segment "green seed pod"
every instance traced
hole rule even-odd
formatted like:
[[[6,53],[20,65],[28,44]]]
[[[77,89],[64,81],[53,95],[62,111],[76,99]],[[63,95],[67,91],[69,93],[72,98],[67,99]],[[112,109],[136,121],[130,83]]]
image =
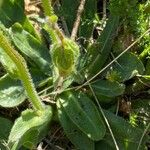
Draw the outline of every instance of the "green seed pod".
[[[75,66],[77,62],[77,60],[79,56],[79,48],[77,44],[71,40],[67,38],[64,38],[62,42],[62,43],[57,44],[59,43],[53,45],[51,50],[52,58],[54,66],[58,69],[60,75],[64,77],[69,75],[70,74],[75,70]]]

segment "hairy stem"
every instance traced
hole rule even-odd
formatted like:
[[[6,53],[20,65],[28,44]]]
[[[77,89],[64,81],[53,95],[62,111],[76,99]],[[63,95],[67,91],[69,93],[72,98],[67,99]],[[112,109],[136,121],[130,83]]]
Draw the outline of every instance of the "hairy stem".
[[[51,0],[42,0],[42,5],[45,13],[46,19],[46,26],[47,30],[51,36],[53,45],[55,43],[62,42],[64,38],[64,34],[63,33],[60,29],[57,23],[58,18],[57,15],[55,15],[51,2]]]
[[[52,43],[57,43],[58,41],[58,36],[55,30],[50,27],[52,25],[49,24],[49,20],[47,20],[47,25],[46,23],[45,28],[51,38]]]
[[[42,5],[45,15],[46,16],[50,16],[54,15],[54,13],[53,8],[51,4],[51,0],[40,0],[42,1]]]
[[[6,37],[4,36],[2,32],[0,32],[0,47],[4,49],[3,50],[7,53],[6,54],[9,56],[16,66],[18,70],[19,74],[19,76],[21,79],[25,89],[29,97],[31,102],[32,102],[34,108],[38,110],[42,110],[44,109],[41,101],[37,93],[33,84],[33,82],[28,70],[26,63],[24,59],[18,52],[14,50],[12,46],[10,44]]]

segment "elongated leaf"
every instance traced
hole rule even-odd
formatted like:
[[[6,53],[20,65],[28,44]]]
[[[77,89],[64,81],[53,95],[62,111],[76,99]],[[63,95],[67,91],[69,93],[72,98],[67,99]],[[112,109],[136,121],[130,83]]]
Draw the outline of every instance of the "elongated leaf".
[[[88,39],[92,36],[94,25],[95,15],[97,11],[97,1],[95,0],[86,0],[84,11],[81,17],[81,21],[79,29],[79,37],[86,38],[84,39]]]
[[[117,82],[113,82],[106,80],[99,80],[95,82],[92,84],[92,88],[93,87],[95,92],[100,94],[103,95],[110,97],[114,97],[117,96],[122,95],[125,89],[125,85],[123,84],[121,84]]]
[[[49,74],[51,73],[50,68],[50,59],[49,50],[43,45],[35,38],[30,34],[24,30],[20,24],[16,23],[16,24],[12,26],[10,33],[10,35],[15,45],[23,54],[31,59],[39,68],[43,72],[47,74]]]
[[[140,73],[143,74],[140,79],[136,79],[134,84],[129,84],[131,85],[127,86],[126,91],[127,94],[131,94],[136,93],[141,91],[145,91],[143,90],[147,89],[147,85],[150,85],[150,66],[149,68],[150,64],[150,59],[148,59],[146,64],[145,67],[144,75],[142,70],[142,72],[139,70],[140,69],[140,65],[137,65],[138,68],[139,69],[136,69],[140,71],[136,71],[139,75]],[[144,70],[143,65],[142,63],[141,69],[143,68]],[[128,73],[130,73],[129,71]]]
[[[9,146],[13,149],[19,149],[19,147],[23,145],[27,147],[32,149],[43,136],[43,134],[47,133],[48,126],[52,116],[52,110],[50,106],[45,106],[45,110],[43,111],[36,111],[29,109],[23,111],[21,117],[20,117],[16,120],[14,125],[10,133],[9,138]]]
[[[97,4],[96,0],[87,0],[85,3],[84,11],[82,15],[81,16],[81,21],[79,29],[79,36],[84,38],[88,38],[87,39],[91,37],[93,30],[94,23],[93,25],[93,23],[95,18],[96,8],[96,2]],[[59,11],[60,16],[63,16],[65,21],[66,21],[69,32],[71,33],[74,23],[76,19],[77,12],[80,2],[75,0],[64,0],[61,2],[62,6],[61,9],[63,10]]]
[[[120,136],[125,139],[127,139],[131,141],[133,141],[137,143],[141,137],[142,133],[143,133],[142,130],[139,129],[130,125],[129,123],[122,118],[111,113],[107,111],[105,111],[106,118],[107,118],[109,122],[112,129],[116,135]]]
[[[99,80],[95,82],[92,85],[93,88],[95,93],[98,97],[100,101],[105,102],[109,102],[109,99],[123,94],[125,90],[125,85],[123,84],[121,84],[117,82],[113,82],[106,80]]]
[[[150,116],[150,112],[148,112],[150,110],[150,98],[148,99],[139,98],[137,99],[133,99],[132,104],[132,108],[136,110],[141,109],[141,113],[144,113],[144,111],[148,111],[147,112],[148,113],[149,113]],[[142,112],[142,110],[143,110],[143,111]],[[145,112],[145,113],[146,113],[146,112]]]
[[[71,120],[68,116],[64,109],[60,103],[61,102],[57,101],[58,115],[60,122],[67,136],[71,142],[75,145],[77,149],[84,150],[94,150],[94,142],[86,136],[87,135],[83,133]]]
[[[79,2],[75,0],[68,0],[70,1],[66,0],[64,0],[60,3],[62,3],[61,8],[61,10],[59,12],[60,16],[63,16],[65,21],[66,21],[69,32],[71,33],[73,26],[76,16],[76,13],[78,8]]]
[[[4,141],[7,142],[7,139],[9,135],[12,125],[13,125],[11,121],[5,118],[1,117],[0,118],[0,150],[6,150],[6,149],[3,144],[4,144]]]
[[[47,80],[48,76],[42,73],[44,72],[41,71],[37,68],[30,68],[30,73],[33,80],[34,85],[36,86],[34,87],[38,87],[40,83],[44,81],[45,80]]]
[[[105,115],[108,120],[109,123],[114,135],[116,139],[117,142],[118,140],[119,149],[124,150],[132,150],[137,149],[139,142],[144,131],[136,127],[134,127],[122,118],[105,110]],[[147,135],[145,135],[142,142],[140,149],[143,150],[145,149],[145,146],[144,146],[148,140],[149,140]],[[110,145],[114,146],[114,145],[113,141],[112,144],[110,141],[111,137],[109,136],[105,136],[106,140],[108,141]]]
[[[69,117],[80,130],[82,131],[90,138],[97,141],[98,140],[102,139],[105,134],[105,127],[103,123],[102,119],[98,113],[97,109],[93,102],[85,95],[81,93],[77,93],[65,92],[67,93],[63,93],[63,94],[59,99],[60,104],[62,105],[65,111]]]
[[[89,61],[87,67],[87,75],[90,77],[96,74],[104,65],[110,53],[113,41],[114,36],[117,31],[117,29],[119,22],[119,17],[117,16],[110,16],[108,20],[105,28],[104,29],[102,33],[98,39],[96,45],[95,43],[91,46],[89,47],[88,52],[88,57]]]
[[[96,146],[96,150],[104,149],[105,150],[116,150],[116,148],[114,142],[113,143],[112,138],[110,134],[108,132],[104,138],[102,138],[104,139],[96,143],[95,148]],[[116,138],[115,138],[117,142],[117,144],[119,148],[119,150],[134,150],[138,149],[136,147],[138,143],[132,142],[133,141],[128,141],[128,139],[125,140],[120,137],[119,138],[116,134]],[[139,150],[147,150],[145,146],[143,145],[141,145]]]
[[[112,70],[118,73],[118,75],[121,81],[125,81],[130,79],[138,74],[143,74],[143,73],[145,69],[143,64],[137,56],[132,53],[128,52],[129,53],[126,53],[120,57],[117,61],[119,63],[115,63],[113,66],[113,69]]]
[[[100,141],[95,144],[95,150],[101,150],[99,149],[108,150],[115,150],[114,144],[113,147],[110,143],[109,145],[109,141],[107,141],[104,139]],[[110,138],[110,140],[111,140],[111,139]]]
[[[22,8],[23,4],[22,0],[19,3],[15,0],[1,0],[0,3],[0,19],[3,24],[7,27],[11,27],[15,22],[20,22],[18,23],[22,24],[23,28],[26,30],[38,39],[40,39],[36,32],[35,31],[33,27],[30,23],[28,19],[25,15],[24,12],[24,8]],[[20,4],[22,5],[19,5]]]
[[[10,75],[13,77],[16,77],[14,78],[18,77],[18,70],[16,66],[12,60],[10,58],[0,46],[0,61],[4,67],[5,69],[9,74]]]
[[[10,75],[15,78],[19,77],[18,76],[18,71],[16,66],[10,58],[1,47],[0,45],[0,61],[5,69],[9,74]],[[1,23],[1,22],[0,20],[0,32],[2,32],[7,38],[8,36],[8,31],[6,27]]]
[[[26,98],[25,91],[19,80],[15,80],[10,77],[9,75],[4,75],[6,76],[1,77],[0,82],[0,106],[7,107],[13,107],[17,106],[22,103],[25,99]]]
[[[150,59],[148,59],[146,64],[146,68],[145,73],[148,75],[150,75],[150,66],[149,68],[150,64]]]
[[[24,0],[13,0],[15,4],[18,4],[23,10],[25,5],[25,4]]]

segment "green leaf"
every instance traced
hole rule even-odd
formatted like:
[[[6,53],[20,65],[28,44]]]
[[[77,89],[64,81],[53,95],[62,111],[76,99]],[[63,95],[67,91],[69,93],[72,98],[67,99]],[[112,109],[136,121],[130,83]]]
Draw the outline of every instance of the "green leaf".
[[[145,59],[149,54],[150,52],[150,46],[147,46],[142,52],[139,56],[139,57],[143,62]]]
[[[33,80],[33,82],[36,88],[37,87],[38,87],[40,83],[41,85],[41,82],[44,82],[42,81],[47,80],[48,76],[42,73],[44,72],[41,71],[37,68],[35,68],[31,67],[29,73],[30,71],[31,76]],[[45,84],[46,84],[46,83],[45,82]]]
[[[38,39],[40,39],[33,27],[26,16],[25,16],[24,12],[24,8],[22,8],[23,4],[22,0],[18,4],[18,1],[16,0],[1,0],[0,3],[0,19],[3,24],[8,28],[12,26],[15,22],[19,22],[23,27],[26,30]]]
[[[141,130],[138,128],[134,127],[122,118],[118,116],[117,116],[114,114],[107,111],[105,111],[105,115],[109,122],[112,129],[115,135],[116,134],[117,136],[121,136],[123,140],[124,139],[128,139],[129,140],[137,143],[141,137],[142,133],[143,133],[142,130]]]
[[[146,67],[145,74],[150,75],[150,66],[149,68],[150,64],[150,59],[148,59],[146,65]]]
[[[17,78],[19,75],[18,70],[16,66],[12,60],[10,58],[0,46],[0,61],[7,72],[8,74],[9,72],[9,75],[15,78]]]
[[[149,123],[150,115],[150,98],[148,99],[139,98],[137,99],[132,99],[132,111],[130,114],[130,118],[132,119],[132,112],[133,114],[134,115],[136,115],[135,124],[138,123],[139,126],[143,128],[143,127],[146,128],[146,127]],[[148,130],[150,133],[150,128]],[[141,119],[138,119],[139,118]]]
[[[0,78],[0,106],[5,107],[13,107],[17,106],[22,103],[25,99],[26,98],[25,91],[19,80],[15,80],[10,77],[9,75],[6,75]]]
[[[79,36],[81,37],[90,38],[92,34],[93,30],[93,26],[94,26],[93,22],[95,18],[96,8],[96,2],[97,4],[96,0],[87,0],[85,4],[84,11],[82,15],[81,16],[81,21],[79,29]],[[61,10],[59,10],[59,16],[63,16],[65,21],[66,21],[69,32],[70,34],[72,31],[72,30],[74,23],[76,19],[77,12],[80,2],[75,0],[63,0],[61,3]]]
[[[59,10],[59,16],[63,16],[65,21],[66,21],[69,32],[71,33],[75,19],[76,19],[76,12],[78,8],[79,2],[75,0],[63,0],[61,3],[61,10]]]
[[[139,128],[135,127],[134,127],[122,118],[113,114],[108,111],[105,110],[104,112],[106,117],[107,118],[111,128],[116,140],[119,147],[119,149],[124,150],[136,150],[138,146],[139,142],[144,131]],[[148,140],[149,140],[147,135],[145,135],[142,142],[140,149],[140,150],[144,150],[145,149],[145,145]],[[106,134],[106,136],[104,138],[108,143],[114,147],[114,144],[110,135]]]
[[[103,67],[106,62],[110,53],[113,42],[114,36],[117,31],[117,29],[119,22],[119,17],[117,16],[110,16],[108,20],[105,28],[104,29],[102,33],[99,37],[96,43],[95,45],[95,43],[88,48],[88,56],[87,69],[86,69],[88,77],[90,77],[94,75],[99,71],[100,71],[102,67]]]
[[[27,147],[31,149],[34,148],[39,140],[45,136],[45,134],[47,134],[49,128],[48,128],[50,121],[52,117],[52,108],[49,106],[45,106],[45,110],[43,111],[36,111],[29,109],[26,110],[22,112],[21,117],[20,117],[16,120],[12,129],[9,136],[9,141],[8,141],[10,148],[15,149],[19,149],[22,145]]]
[[[42,72],[46,74],[50,74],[51,73],[50,68],[50,61],[51,59],[49,54],[49,50],[40,42],[29,33],[27,31],[23,30],[22,26],[18,23],[16,23],[16,24],[12,26],[10,33],[11,38],[15,45],[23,54],[29,58],[30,58],[30,61],[33,61]]]
[[[83,132],[90,138],[93,140],[97,141],[101,139],[102,139],[105,134],[105,127],[103,122],[94,103],[85,95],[81,93],[65,92],[58,99],[60,103],[69,117],[78,128]]]
[[[143,74],[143,73],[145,69],[143,63],[138,58],[135,54],[128,52],[124,54],[116,61],[118,62],[113,65],[113,69],[112,70],[116,72],[117,72],[118,75],[121,81],[125,81],[130,79],[138,74]]]
[[[67,114],[62,106],[59,101],[57,101],[58,115],[60,122],[67,136],[71,142],[75,145],[77,149],[84,150],[94,150],[94,142],[86,136],[87,135],[83,133],[72,121]]]
[[[24,8],[25,4],[24,0],[13,0],[15,4],[18,4],[22,9],[26,8],[25,7]]]
[[[142,109],[144,110],[142,111],[147,111],[147,113],[149,109],[150,111],[150,97],[149,99],[147,98],[148,99],[139,98],[137,99],[133,99],[132,102],[132,109],[137,109],[135,110]],[[150,113],[150,112],[149,111],[149,113]]]
[[[81,24],[79,28],[79,37],[85,38],[88,39],[92,36],[94,25],[95,15],[97,11],[97,1],[95,0],[87,0],[85,4],[85,6],[83,14],[81,16],[81,21],[80,25]]]
[[[18,74],[19,76],[18,71],[18,70],[16,66],[9,56],[8,56],[4,50],[0,47],[0,61],[7,72],[8,73],[10,73],[8,74],[15,78],[18,78]],[[9,39],[7,27],[6,29],[5,27],[1,22],[0,20],[0,31]]]
[[[95,144],[95,150],[101,150],[99,149],[106,150],[115,150],[115,147],[108,143],[110,142],[104,139],[100,141]],[[110,140],[111,140],[111,139],[110,138]]]
[[[4,141],[7,142],[7,139],[9,135],[12,125],[13,125],[11,121],[5,118],[1,117],[0,118],[0,150],[6,150],[6,149],[3,144]]]
[[[149,13],[150,13],[150,2],[148,0],[144,11],[144,12]]]
[[[96,143],[95,148],[96,146],[96,150],[104,149],[105,150],[116,150],[116,148],[113,141],[112,142],[112,138],[110,134],[108,132],[104,138],[102,138],[104,139]],[[115,136],[117,137],[115,138],[118,146],[119,148],[119,150],[134,150],[138,149],[136,147],[138,143],[132,142],[133,141],[129,141],[126,139],[124,140],[120,137]],[[140,150],[147,150],[145,146],[143,145],[141,145],[140,148]]]
[[[113,82],[106,80],[99,80],[95,82],[92,85],[93,89],[95,93],[98,97],[100,101],[105,102],[110,102],[110,100],[113,100],[109,98],[113,98],[115,97],[123,94],[125,90],[125,85],[123,84],[121,84],[115,81]]]

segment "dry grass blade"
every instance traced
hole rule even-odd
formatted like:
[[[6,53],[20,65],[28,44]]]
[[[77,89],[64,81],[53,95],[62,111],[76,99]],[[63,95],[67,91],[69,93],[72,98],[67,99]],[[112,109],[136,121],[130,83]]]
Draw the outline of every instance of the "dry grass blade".
[[[116,148],[116,150],[119,150],[119,148],[113,133],[109,123],[105,115],[99,102],[96,95],[95,94],[93,89],[90,83],[88,83],[88,84],[93,95],[95,99],[101,113],[103,117],[108,128],[113,140],[114,144]]]

